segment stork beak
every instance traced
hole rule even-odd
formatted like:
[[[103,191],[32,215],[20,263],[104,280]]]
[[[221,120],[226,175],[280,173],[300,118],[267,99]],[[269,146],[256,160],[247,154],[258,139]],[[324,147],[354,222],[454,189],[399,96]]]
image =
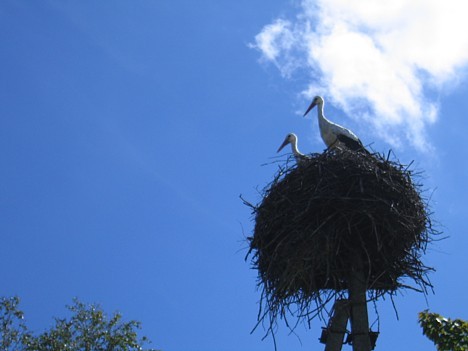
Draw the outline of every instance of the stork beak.
[[[289,141],[287,137],[286,138],[280,147],[278,148],[277,153],[281,151],[288,143],[289,145]]]
[[[304,114],[303,117],[305,117],[310,111],[311,110],[316,106],[316,104],[315,99],[308,108]]]

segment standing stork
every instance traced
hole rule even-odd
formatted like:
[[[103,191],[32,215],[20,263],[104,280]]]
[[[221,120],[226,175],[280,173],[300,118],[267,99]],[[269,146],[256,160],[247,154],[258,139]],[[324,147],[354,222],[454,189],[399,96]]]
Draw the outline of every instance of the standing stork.
[[[310,158],[299,151],[297,146],[298,142],[298,137],[293,133],[289,133],[284,140],[280,147],[278,148],[277,152],[281,151],[287,144],[291,144],[291,148],[297,164],[299,165],[308,160]]]
[[[320,133],[323,140],[328,148],[346,148],[350,150],[371,154],[366,150],[358,137],[350,130],[328,120],[323,114],[324,100],[321,96],[316,96],[304,114],[304,118],[315,106],[318,106],[318,117]]]

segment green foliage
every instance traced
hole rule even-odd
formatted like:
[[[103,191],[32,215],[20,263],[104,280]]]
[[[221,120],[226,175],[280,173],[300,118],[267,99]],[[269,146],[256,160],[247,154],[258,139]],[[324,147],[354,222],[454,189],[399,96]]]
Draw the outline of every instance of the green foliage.
[[[430,340],[434,342],[438,351],[464,351],[468,350],[468,322],[460,319],[451,320],[435,313],[430,313],[426,310],[419,313],[419,322],[423,330],[423,334],[427,336]]]
[[[13,297],[9,298],[1,297],[0,302],[0,351],[20,350],[23,339],[27,333],[27,329],[23,321],[24,317],[22,311],[18,309],[19,301],[19,297]]]
[[[29,332],[23,321],[23,312],[18,309],[19,297],[1,298],[0,303],[0,326],[1,330],[0,351],[133,351],[143,351],[143,345],[149,342],[146,337],[138,338],[137,331],[140,327],[140,323],[136,321],[123,322],[121,314],[115,313],[109,318],[98,305],[87,305],[75,299],[72,305],[67,307],[71,314],[70,318],[56,318],[54,326],[41,334],[35,335]],[[146,351],[156,351],[154,348]]]

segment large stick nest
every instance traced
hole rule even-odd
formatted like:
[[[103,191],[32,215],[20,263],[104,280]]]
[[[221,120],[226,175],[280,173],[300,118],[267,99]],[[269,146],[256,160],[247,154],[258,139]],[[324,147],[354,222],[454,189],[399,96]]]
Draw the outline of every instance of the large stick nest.
[[[363,264],[370,299],[375,299],[387,293],[394,294],[399,288],[410,287],[402,284],[401,278],[409,276],[424,293],[431,286],[426,274],[431,268],[424,266],[420,259],[433,232],[426,203],[421,197],[421,186],[414,182],[414,174],[409,168],[378,154],[370,155],[340,150],[310,155],[310,160],[298,166],[281,165],[274,179],[262,192],[263,199],[259,205],[251,205],[255,219],[254,235],[248,238],[250,246],[249,252],[253,267],[258,269],[262,300],[259,322],[269,313],[273,319],[291,309],[291,304],[297,304],[296,312],[302,317],[309,316],[322,308],[326,302],[347,289],[350,272],[356,261]],[[317,302],[315,309],[310,305],[313,301]]]

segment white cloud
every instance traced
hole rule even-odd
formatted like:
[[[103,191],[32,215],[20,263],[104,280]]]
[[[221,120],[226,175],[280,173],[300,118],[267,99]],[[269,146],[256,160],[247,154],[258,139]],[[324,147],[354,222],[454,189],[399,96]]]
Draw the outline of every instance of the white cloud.
[[[396,0],[388,2],[369,0],[304,0],[295,19],[278,19],[264,27],[256,37],[254,47],[261,51],[263,59],[274,63],[286,78],[299,68],[307,68],[310,72],[311,82],[303,93],[309,97],[321,92],[353,118],[370,123],[375,133],[393,146],[397,146],[407,141],[420,150],[430,150],[431,146],[425,138],[425,127],[437,120],[437,105],[426,92],[430,90],[436,92],[461,80],[460,71],[468,64],[468,22],[465,17],[468,12],[468,2],[461,0]]]
[[[287,28],[290,24],[286,21],[279,19],[272,24],[265,26],[264,30],[256,36],[256,40],[258,48],[262,51],[263,55],[269,60],[274,61],[280,53],[280,52],[288,48],[283,45],[292,46],[292,38],[289,36],[290,32]]]
[[[262,53],[264,59],[273,62],[278,68],[284,76],[288,77],[299,65],[297,61],[301,54],[293,54],[297,51],[298,43],[291,28],[291,22],[282,19],[278,19],[271,24],[266,25],[260,33],[255,37],[256,44],[249,45],[254,48],[258,48]]]

